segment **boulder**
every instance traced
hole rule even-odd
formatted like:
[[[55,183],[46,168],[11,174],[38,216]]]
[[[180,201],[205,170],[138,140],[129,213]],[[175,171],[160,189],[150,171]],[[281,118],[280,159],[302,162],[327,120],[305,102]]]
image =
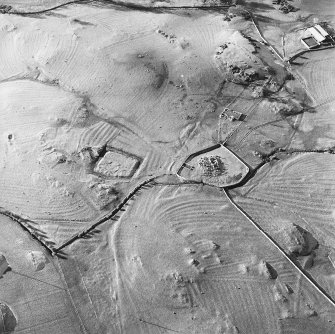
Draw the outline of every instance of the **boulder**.
[[[314,238],[312,234],[298,225],[294,224],[290,227],[284,230],[284,241],[286,249],[291,253],[300,256],[305,256],[311,254],[312,251],[318,247],[318,241]]]
[[[28,251],[27,257],[28,261],[32,264],[35,270],[35,271],[39,271],[43,269],[44,269],[45,265],[49,262],[44,253],[40,251],[30,251],[29,253]]]
[[[17,324],[17,320],[13,312],[8,305],[2,302],[0,302],[0,333],[6,334],[13,333]]]
[[[9,269],[9,265],[4,255],[0,254],[0,277],[2,277],[5,272]]]

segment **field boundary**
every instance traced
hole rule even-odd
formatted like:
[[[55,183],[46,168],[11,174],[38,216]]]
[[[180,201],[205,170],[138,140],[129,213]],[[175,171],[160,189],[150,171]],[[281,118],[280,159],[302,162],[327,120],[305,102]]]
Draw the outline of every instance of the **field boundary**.
[[[79,232],[72,236],[62,244],[58,247],[53,250],[52,254],[55,255],[60,251],[67,246],[71,244],[78,239],[79,239],[91,232],[98,226],[102,224],[108,220],[113,219],[119,212],[123,210],[123,208],[133,197],[137,192],[150,183],[161,177],[173,174],[164,174],[158,175],[147,179],[139,184],[130,192],[123,199],[112,211],[88,227]]]
[[[14,10],[13,11],[9,10],[6,14],[17,15],[22,15],[22,16],[26,15],[30,15],[43,14],[66,6],[74,4],[83,3],[83,4],[90,3],[91,3],[97,0],[75,0],[65,3],[61,4],[56,6],[41,10],[37,11],[29,12],[22,12]]]
[[[180,174],[185,167],[185,163],[186,164],[191,160],[195,158],[196,156],[207,153],[216,149],[220,148],[223,145],[219,144],[215,144],[215,145],[199,150],[187,156],[187,157],[182,164],[178,170],[177,169],[176,175],[181,178],[183,178]]]
[[[4,12],[5,14],[18,15],[24,16],[27,15],[35,15],[42,14],[70,5],[75,4],[104,3],[115,6],[120,7],[126,8],[134,10],[151,11],[160,10],[164,9],[165,10],[191,9],[203,10],[224,9],[229,9],[230,7],[234,7],[237,5],[231,4],[210,6],[151,6],[141,5],[134,3],[126,3],[122,1],[108,0],[75,0],[45,9],[37,11],[28,12],[24,12],[8,9],[8,11]]]
[[[0,215],[3,215],[7,217],[13,221],[19,224],[23,230],[25,230],[30,236],[41,244],[48,252],[48,253],[53,254],[54,252],[52,248],[44,240],[35,233],[33,232],[34,228],[33,229],[32,225],[37,223],[27,218],[25,218],[17,214],[5,209],[2,207],[0,207]]]
[[[291,62],[298,58],[302,55],[306,53],[313,52],[321,51],[329,49],[335,48],[335,45],[331,45],[320,48],[304,50],[299,52],[296,54],[290,57],[287,61],[291,64]]]

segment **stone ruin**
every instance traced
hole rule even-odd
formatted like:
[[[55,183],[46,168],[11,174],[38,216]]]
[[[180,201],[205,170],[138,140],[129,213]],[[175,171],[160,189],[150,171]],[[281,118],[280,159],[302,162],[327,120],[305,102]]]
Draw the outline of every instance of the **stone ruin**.
[[[199,164],[201,168],[202,172],[202,175],[210,177],[214,177],[222,175],[226,170],[226,169],[222,160],[220,156],[205,156],[200,159]]]

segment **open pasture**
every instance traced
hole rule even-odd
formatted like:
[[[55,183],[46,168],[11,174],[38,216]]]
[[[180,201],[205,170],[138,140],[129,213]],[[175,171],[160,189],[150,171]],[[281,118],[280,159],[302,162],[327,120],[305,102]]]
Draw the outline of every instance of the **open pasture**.
[[[1,224],[0,251],[5,256],[10,266],[10,270],[5,273],[0,279],[0,289],[1,301],[7,304],[11,309],[16,319],[15,333],[26,334],[43,334],[47,333],[54,334],[62,333],[71,334],[77,334],[82,333],[82,327],[76,311],[76,305],[73,305],[71,298],[68,293],[67,287],[58,268],[57,259],[52,259],[48,253],[26,232],[25,232],[14,222],[7,217],[0,215]],[[45,259],[46,263],[44,268],[36,271],[33,263],[29,257],[30,251],[39,252]]]
[[[228,1],[203,0],[159,1],[152,0],[122,1],[117,5],[107,1],[83,1],[45,10],[66,2],[45,0],[26,2],[5,0],[2,5],[13,5],[12,11],[47,10],[41,14],[0,13],[0,189],[1,225],[0,250],[11,266],[0,278],[0,333],[6,320],[10,318],[17,334],[159,334],[169,332],[200,334],[236,333],[273,334],[332,332],[331,323],[335,321],[333,302],[318,290],[318,283],[330,297],[334,297],[334,207],[333,156],[326,149],[335,146],[333,131],[334,88],[332,74],[335,70],[332,50],[309,53],[296,59],[291,68],[282,60],[295,51],[294,34],[314,17],[301,18],[300,13],[281,14],[269,1],[243,1],[229,9],[135,9],[133,4],[157,7],[225,5]],[[285,153],[285,148],[324,149],[325,153]],[[280,147],[281,151],[271,161],[263,160]],[[7,264],[0,255],[1,268]],[[265,166],[251,173],[265,161]],[[248,174],[247,184],[241,183]]]
[[[176,330],[193,331],[199,327],[203,332],[226,326],[236,327],[242,332],[258,333],[266,328],[280,334],[280,319],[295,315],[305,319],[311,311],[308,305],[319,310],[322,317],[329,318],[331,313],[326,303],[322,302],[322,296],[318,295],[270,243],[242,216],[229,203],[222,192],[205,187],[195,186],[166,186],[144,191],[128,209],[111,231],[110,245],[115,257],[118,301],[121,323],[121,327],[128,333],[158,333],[159,329],[149,324],[153,323]],[[294,292],[286,297],[291,301],[282,304],[280,295],[285,293],[285,284],[290,285]],[[223,323],[216,321],[219,314]],[[267,317],[258,316],[266,311]]]
[[[0,181],[2,191],[1,206],[20,215],[26,216],[40,224],[40,228],[46,231],[54,242],[59,243],[65,234],[74,233],[107,212],[109,208],[114,206],[133,184],[109,175],[94,174],[94,165],[98,165],[99,152],[108,145],[134,156],[139,157],[136,163],[137,167],[132,173],[135,182],[147,177],[148,173],[164,173],[171,161],[154,147],[139,138],[129,130],[122,130],[99,119],[82,99],[60,89],[56,86],[43,84],[29,80],[18,80],[4,83],[0,86],[2,120],[0,127],[2,134],[0,150],[2,171]],[[123,159],[119,165],[121,169],[127,166],[122,167]]]
[[[328,103],[334,100],[334,87],[335,59],[335,49],[328,49],[321,52],[311,52],[302,56],[296,60],[298,64],[295,66],[295,70],[297,71],[304,83],[306,88],[311,96],[314,100],[316,106],[320,104]]]
[[[334,298],[334,283],[333,278],[335,273],[335,269],[331,259],[332,247],[327,243],[325,246],[325,241],[320,231],[323,229],[319,226],[314,226],[308,219],[307,215],[296,211],[292,208],[287,207],[269,200],[259,199],[256,194],[252,193],[236,198],[237,203],[256,221],[260,224],[260,225],[278,244],[284,248],[287,253],[292,255],[300,264],[322,287],[330,295]],[[308,249],[308,239],[304,239],[292,231],[295,226],[298,226],[310,234],[319,243],[315,249]],[[302,247],[306,249],[304,253],[300,254],[297,247]],[[314,288],[310,287],[311,291]]]
[[[245,189],[241,188],[239,192],[243,196],[254,198],[260,201],[268,202],[279,206],[283,210],[287,210],[296,213],[308,228],[309,230],[313,231],[317,239],[318,239],[326,245],[332,247],[334,240],[334,206],[335,198],[333,177],[334,171],[332,161],[334,161],[334,156],[326,153],[304,153],[302,154],[296,154],[285,160],[276,163],[272,168],[264,167],[260,172],[259,177],[257,177],[248,184]]]
[[[290,144],[291,139],[295,132],[294,125],[299,120],[301,116],[297,115],[287,115],[283,112],[284,108],[289,102],[282,103],[280,99],[261,99],[253,102],[249,113],[246,114],[246,118],[239,126],[237,130],[228,139],[226,144],[228,148],[232,150],[248,165],[255,168],[261,161],[261,155],[268,154],[278,147],[284,147]],[[247,104],[246,100],[244,103]]]
[[[53,242],[60,245],[66,236],[73,235],[98,220],[116,206],[130,190],[146,178],[176,172],[177,158],[184,157],[206,137],[208,142],[215,140],[212,135],[205,136],[199,133],[208,130],[207,118],[210,111],[200,107],[208,104],[214,91],[223,96],[230,94],[225,74],[219,67],[214,57],[217,47],[226,42],[228,47],[222,57],[231,64],[239,53],[238,62],[263,67],[262,62],[253,53],[254,47],[238,31],[229,28],[217,12],[195,12],[190,16],[167,13],[158,14],[142,11],[126,11],[116,7],[86,5],[64,6],[43,20],[30,16],[3,15],[0,32],[1,36],[0,61],[1,127],[0,165],[6,166],[0,178],[0,187],[6,193],[1,199],[2,206],[37,222]],[[107,148],[137,160],[136,166],[126,173],[132,176],[127,180],[118,171],[101,173],[98,167]],[[117,170],[126,170],[127,160],[123,159]]]
[[[319,52],[314,52],[306,54],[302,57],[297,59],[298,65],[295,66],[295,70],[298,72],[301,82],[303,82],[307,93],[312,100],[312,106],[303,116],[302,120],[292,141],[292,148],[319,149],[331,147],[335,145],[334,130],[334,95],[335,91],[334,86],[335,62],[335,53],[334,49],[330,49]],[[293,92],[296,90],[293,87]]]

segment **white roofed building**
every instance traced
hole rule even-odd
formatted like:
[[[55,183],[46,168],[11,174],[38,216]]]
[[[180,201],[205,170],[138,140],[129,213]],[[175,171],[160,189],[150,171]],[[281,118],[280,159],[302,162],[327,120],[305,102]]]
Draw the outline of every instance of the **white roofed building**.
[[[305,36],[301,40],[304,45],[309,49],[312,49],[321,45],[329,44],[331,42],[332,38],[326,30],[318,24],[314,25],[316,26],[310,27],[305,31]]]
[[[320,44],[327,39],[326,38],[326,37],[321,34],[315,27],[311,27],[307,29],[308,33],[310,33],[310,34],[318,43],[319,44]]]
[[[323,28],[318,24],[317,24],[313,27],[318,30],[319,33],[322,33],[320,34],[326,38],[329,37],[329,33]]]

